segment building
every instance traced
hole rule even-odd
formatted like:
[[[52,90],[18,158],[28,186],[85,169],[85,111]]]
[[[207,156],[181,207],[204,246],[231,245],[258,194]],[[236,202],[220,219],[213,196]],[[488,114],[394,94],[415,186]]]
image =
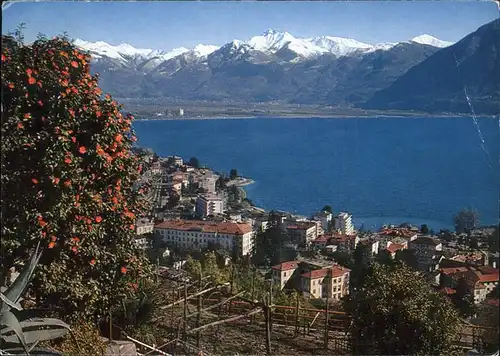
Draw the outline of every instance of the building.
[[[336,245],[337,246],[337,250],[341,252],[353,252],[356,248],[360,240],[358,236],[356,235],[334,234],[332,234],[332,240],[331,238],[329,243],[332,245]]]
[[[464,254],[458,254],[450,258],[452,260],[465,263],[466,264],[480,266],[486,266],[489,264],[488,257],[488,252],[476,251]]]
[[[321,250],[325,249],[332,237],[331,235],[321,235],[313,241],[312,240],[312,245],[313,247]]]
[[[280,287],[280,290],[283,290],[288,281],[290,280],[294,273],[297,269],[300,264],[296,261],[288,261],[272,267],[272,279],[274,284]]]
[[[393,243],[389,242],[386,249],[385,249],[389,255],[393,258],[395,258],[397,252],[402,250],[406,249],[405,245],[401,244]]]
[[[196,213],[199,217],[203,217],[212,216],[219,214],[223,214],[224,210],[224,202],[222,198],[218,196],[205,194],[206,195],[198,195],[196,202]]]
[[[460,279],[464,279],[469,293],[471,293],[474,297],[474,302],[477,304],[485,300],[490,293],[498,286],[499,280],[499,269],[486,266],[479,267],[477,266],[464,266],[458,267],[441,268],[440,283],[440,287],[456,288],[457,285]]]
[[[334,229],[342,234],[348,235],[352,235],[354,232],[354,226],[352,220],[352,215],[346,212],[340,212],[334,219]]]
[[[442,254],[443,247],[441,241],[436,238],[424,236],[421,236],[416,239],[409,242],[408,249],[413,250],[417,259],[417,268],[422,271],[434,271],[437,267],[436,265]]]
[[[154,232],[156,237],[162,239],[166,244],[183,248],[199,250],[206,248],[211,244],[219,245],[221,248],[241,256],[249,256],[253,253],[255,242],[255,233],[250,225],[228,222],[222,222],[218,223],[206,221],[180,220],[174,220],[165,222],[155,225]]]
[[[215,194],[216,192],[216,183],[219,177],[216,175],[211,171],[203,171],[200,177],[199,178],[199,187],[204,189],[206,193],[211,194]]]
[[[301,275],[301,288],[304,294],[312,298],[330,298],[335,300],[339,300],[345,295],[349,294],[349,282],[350,270],[344,267],[336,265],[330,267],[312,270]]]
[[[285,228],[290,237],[292,242],[300,246],[309,246],[312,241],[318,237],[318,225],[314,222],[298,222],[289,225]]]
[[[329,212],[323,211],[318,213],[313,216],[313,220],[321,222],[321,226],[323,230],[327,232],[331,230],[330,229],[332,222],[333,218],[333,214]]]
[[[149,248],[150,246],[150,241],[146,236],[142,235],[138,235],[135,239],[135,243],[138,248],[145,250]]]
[[[180,167],[184,165],[183,158],[178,156],[170,156],[166,158],[168,159],[166,160],[173,160],[171,161],[175,164],[173,165]]]
[[[136,229],[136,234],[139,235],[153,233],[154,229],[154,222],[146,218],[142,218],[138,220],[137,220],[135,225]]]
[[[380,245],[379,241],[376,239],[372,237],[367,237],[369,238],[364,238],[359,240],[359,244],[363,244],[364,245],[370,250],[372,255],[376,255],[379,253]]]

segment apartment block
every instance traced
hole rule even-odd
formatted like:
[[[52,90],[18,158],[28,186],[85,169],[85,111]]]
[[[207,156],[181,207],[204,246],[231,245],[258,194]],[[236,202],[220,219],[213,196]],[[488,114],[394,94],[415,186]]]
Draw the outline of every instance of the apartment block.
[[[168,245],[177,246],[186,249],[200,250],[209,246],[209,244],[214,244],[230,252],[233,252],[241,256],[251,256],[255,245],[255,233],[250,225],[230,222],[220,222],[181,220],[171,220],[155,225],[154,232],[156,237],[161,239]]]
[[[210,195],[206,194],[204,195],[198,195],[196,202],[196,214],[200,217],[214,216],[215,215],[224,213],[224,202],[222,198],[216,195]]]

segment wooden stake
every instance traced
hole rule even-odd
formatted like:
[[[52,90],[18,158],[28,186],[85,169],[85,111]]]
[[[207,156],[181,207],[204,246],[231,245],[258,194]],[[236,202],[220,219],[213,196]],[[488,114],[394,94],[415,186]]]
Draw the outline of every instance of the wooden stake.
[[[270,283],[269,300],[269,320],[270,334],[272,334],[272,327],[273,311],[272,307],[273,303],[273,284],[272,279]]]
[[[189,330],[188,333],[191,334],[205,329],[214,326],[225,323],[227,323],[239,320],[245,318],[249,318],[250,316],[261,312],[264,309],[261,307],[254,309],[245,314],[235,316],[225,319],[214,322]]]
[[[299,320],[299,294],[297,294],[296,298],[295,315],[295,329],[294,336],[297,337],[299,333],[299,325],[300,327]]]
[[[325,318],[324,343],[324,349],[327,350],[328,350],[328,339],[329,335],[328,332],[328,328],[329,306],[329,299],[327,295],[326,301]]]
[[[187,334],[186,335],[187,321],[186,317],[187,315],[187,285],[185,282],[184,287],[184,296],[183,321],[183,340],[186,340]]]
[[[270,319],[270,297],[268,298],[265,297],[265,302],[264,313],[266,328],[266,350],[268,355],[271,355],[271,340]]]
[[[200,327],[200,323],[202,304],[202,295],[197,296],[197,311],[196,328]],[[196,337],[196,345],[199,349],[200,343],[200,332],[197,332]],[[202,286],[202,273],[200,270],[199,283],[199,289],[201,292]],[[187,316],[185,316],[185,321],[187,320]]]
[[[251,292],[251,297],[252,301],[255,300],[255,285],[256,271],[257,270],[253,269],[252,277]],[[254,316],[252,316],[250,320],[250,323],[253,324],[254,322]]]

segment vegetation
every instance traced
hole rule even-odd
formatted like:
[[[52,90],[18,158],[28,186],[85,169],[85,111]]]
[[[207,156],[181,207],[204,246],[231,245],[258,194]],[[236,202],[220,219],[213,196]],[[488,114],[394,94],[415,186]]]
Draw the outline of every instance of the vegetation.
[[[434,291],[418,274],[402,264],[398,263],[391,267],[374,264],[363,285],[357,290],[350,294],[345,303],[346,310],[352,317],[351,332],[353,336],[353,353],[358,354],[406,355],[411,354],[427,355],[451,354],[453,347],[452,345],[458,330],[460,319],[450,302]]]
[[[188,165],[193,167],[197,169],[200,168],[200,164],[199,160],[195,157],[191,157],[187,163]]]
[[[420,228],[421,233],[425,235],[429,234],[430,231],[428,225],[426,224],[422,224]]]
[[[321,210],[321,211],[331,213],[333,212],[332,207],[329,205],[325,205]]]
[[[3,117],[1,129],[2,236],[1,243],[0,275],[5,279],[11,266],[18,268],[40,241],[45,251],[34,274],[32,292],[41,306],[62,308],[66,317],[74,319],[100,319],[114,306],[119,305],[130,289],[130,283],[150,275],[151,269],[146,259],[134,243],[134,221],[148,208],[144,197],[148,188],[133,189],[141,169],[137,157],[130,152],[133,143],[136,139],[131,129],[132,115],[122,115],[120,106],[108,95],[103,97],[95,76],[89,73],[90,57],[73,46],[64,38],[49,40],[41,38],[30,45],[25,45],[15,38],[4,36],[2,40],[2,93]]]
[[[20,304],[21,297],[27,289],[29,282],[41,256],[39,249],[40,244],[38,244],[29,262],[16,279],[4,293],[0,292],[1,301],[0,304],[0,325],[5,326],[0,331],[0,345],[1,349],[9,354],[23,353],[28,354],[35,349],[39,342],[47,341],[59,338],[67,334],[70,328],[67,324],[58,319],[46,318],[34,318],[30,317],[20,322],[13,310],[24,311]],[[22,349],[11,348],[5,349],[5,345],[21,345]],[[44,354],[55,354],[45,350]]]
[[[474,297],[469,291],[465,277],[463,277],[458,280],[455,290],[457,292],[451,296],[451,300],[459,312],[461,317],[465,318],[473,316],[476,312],[474,301]]]
[[[253,262],[257,265],[263,265],[270,266],[278,264],[284,261],[294,260],[296,256],[296,251],[289,249],[287,249],[285,245],[291,242],[288,234],[281,224],[279,216],[271,212],[269,216],[269,221],[267,229],[265,231],[258,233],[256,240],[255,253],[253,257]]]
[[[232,169],[230,170],[230,174],[229,176],[230,180],[234,180],[239,177],[238,173],[236,169]]]
[[[475,228],[479,225],[479,215],[478,211],[474,209],[464,208],[457,213],[453,218],[455,229],[457,233],[469,232]]]

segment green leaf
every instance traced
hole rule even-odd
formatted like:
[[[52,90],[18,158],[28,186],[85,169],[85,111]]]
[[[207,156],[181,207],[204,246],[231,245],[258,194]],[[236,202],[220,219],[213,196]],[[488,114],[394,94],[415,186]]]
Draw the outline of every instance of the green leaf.
[[[39,242],[32,256],[29,264],[27,268],[25,267],[23,270],[13,283],[8,289],[5,293],[5,295],[8,299],[14,303],[17,303],[22,294],[25,290],[29,283],[30,279],[37,264],[41,256],[41,253],[38,253],[40,245],[40,242]]]
[[[0,338],[4,339],[6,342],[17,343],[21,343],[27,354],[29,354],[26,343],[25,336],[22,330],[22,328],[16,316],[9,310],[3,310],[0,316],[0,325],[5,325],[14,331],[16,335],[14,335],[10,338],[6,336],[4,335],[3,330],[0,333]],[[7,337],[9,340],[7,342]]]
[[[0,299],[4,302],[9,306],[14,309],[18,310],[19,311],[23,309],[19,303],[15,303],[10,300],[2,293],[0,293]]]

